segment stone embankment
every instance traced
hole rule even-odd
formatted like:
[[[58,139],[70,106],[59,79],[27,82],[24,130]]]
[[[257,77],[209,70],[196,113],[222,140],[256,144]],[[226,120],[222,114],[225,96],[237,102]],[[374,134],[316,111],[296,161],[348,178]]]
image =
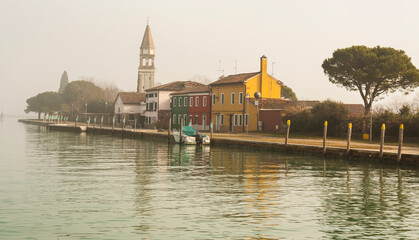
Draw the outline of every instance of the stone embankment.
[[[419,166],[419,148],[409,147],[403,147],[400,163],[397,160],[397,147],[393,146],[385,146],[383,155],[380,159],[379,145],[375,144],[354,143],[347,155],[346,142],[340,141],[329,141],[325,154],[321,140],[293,139],[285,145],[283,139],[276,137],[264,137],[258,134],[230,134],[214,133],[212,138],[211,145],[230,146],[244,147],[249,148],[274,150],[281,152],[297,153],[305,155],[323,155],[329,158],[347,158],[348,160],[379,161],[389,163],[397,163],[401,165],[414,165]],[[118,136],[137,137],[148,137],[166,139],[170,142],[174,142],[172,135],[167,132],[158,132],[157,130],[112,128],[108,126],[104,127],[97,125],[86,126],[86,124],[79,124],[76,126],[74,122],[58,124],[52,123],[45,123],[39,120],[20,119],[19,122],[47,127],[51,130],[82,132],[86,132],[90,134],[110,134]]]

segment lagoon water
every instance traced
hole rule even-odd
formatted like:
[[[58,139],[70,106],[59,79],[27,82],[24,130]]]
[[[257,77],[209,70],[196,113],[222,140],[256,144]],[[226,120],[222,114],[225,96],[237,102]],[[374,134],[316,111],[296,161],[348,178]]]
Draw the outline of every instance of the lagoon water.
[[[240,148],[181,146],[161,140],[127,138],[66,132],[48,131],[43,127],[22,124],[11,118],[6,118],[0,125],[0,239],[349,239],[419,239],[419,170],[414,168],[397,168],[397,166],[355,162],[350,164],[343,160],[330,160],[308,156],[286,155],[280,153]]]

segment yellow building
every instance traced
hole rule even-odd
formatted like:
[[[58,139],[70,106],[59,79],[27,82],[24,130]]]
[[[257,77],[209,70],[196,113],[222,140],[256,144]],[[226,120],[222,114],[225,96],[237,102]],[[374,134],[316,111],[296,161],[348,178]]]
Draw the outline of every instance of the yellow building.
[[[281,88],[282,82],[267,73],[267,58],[263,55],[260,60],[260,71],[258,72],[230,75],[226,77],[222,77],[218,80],[210,84],[212,97],[211,116],[214,126],[214,130],[224,132],[228,131],[235,132],[256,131],[259,114],[256,105],[250,99],[255,97],[255,93],[260,92],[260,99],[281,99]]]

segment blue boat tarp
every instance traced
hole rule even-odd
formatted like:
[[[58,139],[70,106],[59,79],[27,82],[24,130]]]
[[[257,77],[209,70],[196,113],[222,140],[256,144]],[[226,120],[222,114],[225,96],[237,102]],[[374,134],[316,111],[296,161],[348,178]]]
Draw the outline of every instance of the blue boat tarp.
[[[189,126],[184,126],[182,129],[182,134],[193,137],[196,135],[196,131],[193,127]]]

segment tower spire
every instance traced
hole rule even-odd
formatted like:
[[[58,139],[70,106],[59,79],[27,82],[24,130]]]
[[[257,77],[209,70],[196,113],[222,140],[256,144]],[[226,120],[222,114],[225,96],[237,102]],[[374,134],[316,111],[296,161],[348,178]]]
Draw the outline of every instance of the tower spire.
[[[146,89],[154,87],[154,83],[155,81],[154,77],[155,71],[154,60],[155,52],[155,48],[151,33],[151,30],[147,20],[147,25],[144,34],[140,49],[140,62],[138,70],[137,92],[141,93]]]

